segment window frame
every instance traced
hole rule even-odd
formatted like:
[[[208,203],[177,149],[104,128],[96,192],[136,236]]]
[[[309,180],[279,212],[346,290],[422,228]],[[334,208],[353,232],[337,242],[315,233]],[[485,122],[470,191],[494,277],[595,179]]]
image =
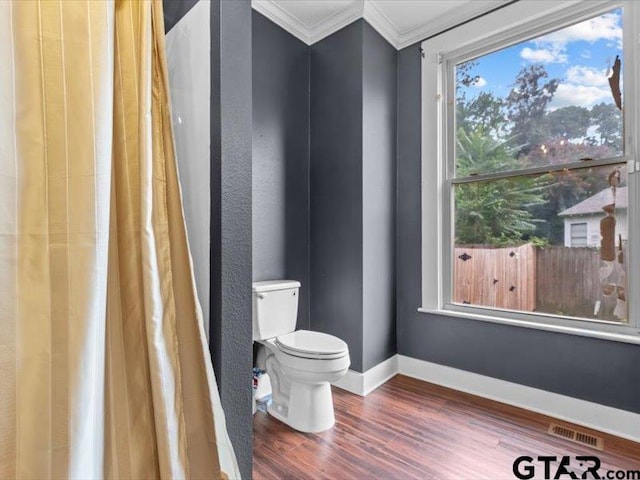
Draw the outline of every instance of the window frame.
[[[592,319],[559,316],[536,312],[524,312],[472,305],[460,305],[452,303],[453,254],[453,184],[510,176],[499,173],[475,176],[471,179],[455,179],[454,174],[454,158],[455,65],[598,15],[619,7],[623,7],[623,85],[633,85],[638,76],[638,32],[640,9],[633,1],[615,1],[580,2],[520,1],[446,32],[422,43],[422,248],[422,306],[419,311],[585,335],[636,343],[640,343],[640,298],[628,296],[629,324]],[[625,156],[591,161],[589,167],[627,162],[629,168],[629,213],[633,207],[639,210],[640,164],[637,157],[638,111],[635,88],[626,87],[625,91],[624,144]],[[628,214],[629,258],[640,258],[639,214]],[[637,292],[640,279],[640,262],[630,261],[628,265],[628,292]],[[577,162],[556,167],[544,167],[522,170],[517,174],[527,174],[580,166],[584,167],[584,163]]]
[[[569,223],[570,231],[569,240],[570,238],[570,247],[574,247],[579,248],[584,247],[588,247],[589,237],[588,221],[577,221]],[[574,227],[579,227],[584,227],[584,237],[580,236],[574,236]],[[584,238],[584,245],[578,245],[574,244],[574,238]]]

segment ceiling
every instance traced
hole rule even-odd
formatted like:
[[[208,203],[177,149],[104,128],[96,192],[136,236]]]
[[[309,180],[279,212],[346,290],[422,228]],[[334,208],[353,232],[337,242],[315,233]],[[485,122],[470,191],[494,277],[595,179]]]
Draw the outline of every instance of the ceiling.
[[[400,49],[499,6],[510,0],[251,0],[253,8],[301,40],[310,45],[331,34],[358,19],[363,18],[395,47]]]

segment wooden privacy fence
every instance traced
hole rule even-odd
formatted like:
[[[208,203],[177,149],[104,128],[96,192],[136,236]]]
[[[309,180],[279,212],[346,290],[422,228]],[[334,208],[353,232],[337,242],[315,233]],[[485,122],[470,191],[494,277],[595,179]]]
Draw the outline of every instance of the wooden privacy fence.
[[[455,248],[453,302],[524,311],[539,311],[562,315],[585,317],[594,317],[594,302],[601,298],[601,286],[599,280],[599,270],[601,263],[599,252],[591,248],[573,248],[561,246],[548,246],[540,249],[529,244],[518,247],[496,248],[469,246]]]
[[[515,310],[528,311],[534,311],[536,304],[536,264],[535,259],[536,253],[533,245],[527,244],[519,247],[503,248],[485,248],[459,247],[454,249],[454,287],[453,302],[464,303]]]
[[[536,310],[556,314],[583,317],[594,317],[594,302],[601,298],[602,287],[599,278],[599,270],[602,264],[599,251],[595,249],[583,247],[574,247],[551,246],[536,250],[536,262],[538,274],[536,280],[537,299],[536,304]]]

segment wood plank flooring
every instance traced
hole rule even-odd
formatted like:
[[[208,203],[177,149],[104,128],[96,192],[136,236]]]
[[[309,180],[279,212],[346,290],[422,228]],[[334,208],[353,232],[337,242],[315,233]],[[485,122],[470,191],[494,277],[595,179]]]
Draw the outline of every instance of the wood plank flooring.
[[[567,423],[514,407],[398,375],[364,398],[333,388],[336,424],[332,430],[318,434],[299,433],[264,413],[258,411],[254,416],[254,479],[399,479],[515,479],[512,468],[515,458],[524,455],[535,457],[546,455],[594,455],[600,458],[602,465],[599,471],[602,476],[607,470],[640,470],[640,444],[579,427],[583,431],[604,437],[604,452],[549,435],[547,431],[550,422],[571,426]],[[571,467],[579,479],[585,467],[581,469],[574,458]],[[536,463],[536,478],[545,478],[542,463]],[[585,478],[593,478],[589,473]]]

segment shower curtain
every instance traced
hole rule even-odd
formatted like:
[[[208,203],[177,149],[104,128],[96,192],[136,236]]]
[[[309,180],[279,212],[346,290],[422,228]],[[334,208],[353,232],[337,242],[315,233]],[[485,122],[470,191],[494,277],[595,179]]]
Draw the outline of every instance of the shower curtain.
[[[204,334],[185,229],[170,120],[161,0],[0,0],[0,478],[164,478],[239,478],[235,457],[229,441]]]

